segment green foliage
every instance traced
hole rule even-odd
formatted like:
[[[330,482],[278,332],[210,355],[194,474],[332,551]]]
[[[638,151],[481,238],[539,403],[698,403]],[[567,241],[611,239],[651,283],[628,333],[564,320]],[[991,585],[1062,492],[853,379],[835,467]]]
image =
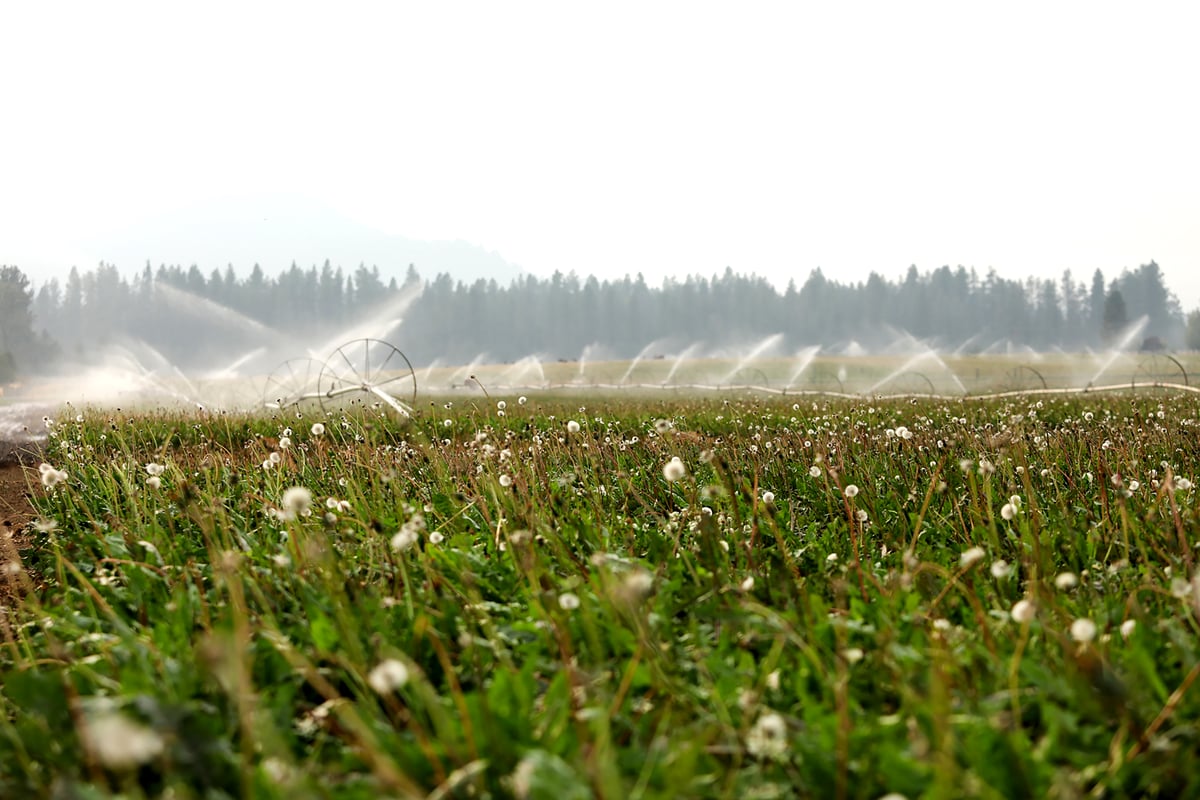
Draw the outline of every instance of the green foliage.
[[[1119,335],[1129,322],[1123,295],[1114,282],[1105,298],[1103,317],[1103,328],[1106,341],[1111,341]]]
[[[29,287],[29,280],[19,268],[11,266],[0,266],[0,383],[12,381],[17,376],[18,366],[27,367],[42,355],[38,341],[33,332],[31,305],[33,297]]]
[[[394,335],[417,367],[442,362],[465,364],[486,352],[496,361],[516,361],[537,352],[545,358],[594,361],[643,353],[649,359],[695,345],[709,351],[728,342],[751,342],[782,333],[781,350],[820,344],[841,347],[851,340],[874,350],[896,343],[896,328],[922,339],[936,339],[954,348],[979,351],[1001,342],[1043,350],[1095,348],[1110,327],[1102,321],[1108,294],[1119,292],[1129,320],[1147,316],[1146,336],[1157,336],[1173,348],[1182,341],[1183,315],[1156,262],[1122,271],[1106,294],[1103,274],[1095,274],[1091,294],[1067,272],[1059,280],[1013,279],[948,265],[922,273],[914,265],[899,282],[873,273],[864,284],[839,283],[814,270],[807,279],[780,292],[763,278],[727,270],[716,276],[693,275],[652,287],[639,275],[610,280],[558,273],[544,279],[526,275],[505,286],[481,279],[467,285],[444,273],[430,278],[416,302],[402,312],[403,324]],[[148,267],[129,282],[110,264],[81,274],[74,270],[62,288],[55,280],[39,288],[34,306],[39,326],[49,329],[67,352],[90,349],[123,336],[144,340],[177,366],[210,369],[276,339],[259,325],[309,340],[328,337],[412,293],[421,278],[413,265],[401,282],[364,265],[348,272],[327,263],[304,268],[295,264],[271,277],[259,265],[241,279],[230,269],[203,274],[199,267]],[[721,342],[713,342],[713,319],[721,319]],[[227,310],[217,315],[206,300],[221,304]]]
[[[617,401],[585,408],[564,399],[509,400],[504,412],[469,400],[401,425],[378,416],[321,417],[323,436],[309,430],[319,418],[92,414],[56,424],[46,455],[68,481],[34,493],[42,520],[21,569],[31,593],[0,620],[0,792],[3,796],[346,797],[405,796],[640,797],[869,797],[1190,796],[1200,773],[1200,699],[1192,688],[1200,663],[1195,591],[1197,406],[1190,397],[1089,395],[1077,398],[848,403],[778,400]],[[262,466],[285,433],[292,443],[272,468]],[[672,481],[662,468],[677,455],[687,473]]]
[[[17,378],[17,371],[15,361],[11,353],[7,349],[0,352],[0,384],[9,383],[13,381]]]
[[[1188,350],[1200,350],[1200,309],[1188,313],[1186,334],[1187,346]]]

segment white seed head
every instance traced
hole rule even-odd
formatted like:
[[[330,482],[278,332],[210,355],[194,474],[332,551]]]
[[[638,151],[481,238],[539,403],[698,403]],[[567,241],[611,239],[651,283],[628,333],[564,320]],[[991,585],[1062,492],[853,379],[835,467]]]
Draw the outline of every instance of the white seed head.
[[[981,547],[976,546],[968,549],[961,554],[960,559],[960,566],[965,569],[972,566],[986,557],[986,551]]]
[[[673,482],[682,479],[686,474],[686,467],[677,455],[664,465],[663,470],[663,474],[666,480]]]
[[[1027,599],[1023,599],[1014,604],[1010,612],[1013,620],[1021,624],[1025,624],[1031,621],[1036,615],[1036,607],[1033,602]]]
[[[774,759],[779,759],[786,755],[788,747],[786,722],[781,715],[772,711],[768,711],[759,717],[746,736],[746,747],[748,752],[757,758]]]
[[[303,515],[310,510],[313,498],[311,493],[306,487],[294,486],[286,490],[282,496],[280,504],[280,509],[285,520],[293,520]]]
[[[1078,585],[1078,578],[1073,572],[1064,572],[1056,575],[1054,582],[1056,587],[1060,590],[1068,590],[1073,588]]]
[[[1092,641],[1095,637],[1097,630],[1096,624],[1091,620],[1087,618],[1079,618],[1074,621],[1070,628],[1070,634],[1072,639],[1081,643],[1087,643]]]
[[[160,756],[164,749],[164,741],[160,735],[146,726],[117,711],[103,711],[87,718],[83,739],[88,748],[102,766],[115,771],[129,771]]]
[[[404,686],[409,681],[409,670],[404,663],[396,659],[386,659],[375,666],[368,675],[368,683],[374,691],[381,695],[388,694]]]

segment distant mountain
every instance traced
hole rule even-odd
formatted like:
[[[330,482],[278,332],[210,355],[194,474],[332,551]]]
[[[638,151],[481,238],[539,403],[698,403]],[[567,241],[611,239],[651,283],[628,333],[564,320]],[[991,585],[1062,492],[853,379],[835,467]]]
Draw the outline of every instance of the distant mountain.
[[[159,264],[197,265],[206,273],[232,264],[239,275],[245,276],[256,262],[269,274],[275,274],[295,263],[301,267],[320,266],[327,260],[349,272],[361,265],[378,266],[385,282],[393,276],[402,281],[410,263],[428,280],[443,272],[468,284],[479,278],[494,279],[503,286],[522,274],[522,270],[496,253],[464,241],[421,241],[385,233],[350,219],[318,204],[295,198],[270,197],[258,200],[242,198],[219,204],[207,204],[167,214],[95,241],[80,242],[77,250],[92,255],[92,263],[76,265],[87,269],[101,261],[117,266],[125,275],[149,263],[156,268]]]

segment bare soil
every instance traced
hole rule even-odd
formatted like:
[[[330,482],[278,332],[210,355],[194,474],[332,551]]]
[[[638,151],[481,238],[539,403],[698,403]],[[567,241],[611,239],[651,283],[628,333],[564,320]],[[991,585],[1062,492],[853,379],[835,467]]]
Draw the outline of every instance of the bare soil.
[[[41,447],[34,441],[19,434],[0,439],[0,608],[17,600],[30,585],[28,573],[19,573],[20,577],[13,578],[4,566],[20,559],[20,554],[31,546],[30,523],[35,516],[34,508],[29,500],[30,486],[36,486],[38,479],[36,464],[41,457]],[[14,433],[12,425],[5,425],[5,433]]]
[[[21,596],[20,586],[3,566],[19,559],[19,554],[30,547],[32,542],[29,524],[36,515],[29,499],[30,481],[38,481],[37,469],[21,462],[28,459],[33,455],[25,451],[23,460],[12,455],[0,461],[0,606],[7,606]]]

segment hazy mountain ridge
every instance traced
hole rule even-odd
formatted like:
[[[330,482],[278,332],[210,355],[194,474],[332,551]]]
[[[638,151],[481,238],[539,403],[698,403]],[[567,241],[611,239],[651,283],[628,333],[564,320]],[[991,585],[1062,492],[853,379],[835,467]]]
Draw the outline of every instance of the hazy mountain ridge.
[[[127,275],[149,263],[156,268],[160,265],[198,266],[205,274],[232,264],[238,275],[247,275],[256,263],[272,275],[294,263],[303,268],[329,263],[348,272],[361,265],[378,266],[384,282],[393,277],[402,282],[410,263],[425,277],[447,272],[457,281],[469,283],[483,277],[505,284],[523,274],[522,269],[496,253],[466,241],[424,241],[383,232],[311,201],[272,200],[206,204],[165,214],[115,234],[81,244],[79,249],[94,256],[94,261],[113,264]]]

